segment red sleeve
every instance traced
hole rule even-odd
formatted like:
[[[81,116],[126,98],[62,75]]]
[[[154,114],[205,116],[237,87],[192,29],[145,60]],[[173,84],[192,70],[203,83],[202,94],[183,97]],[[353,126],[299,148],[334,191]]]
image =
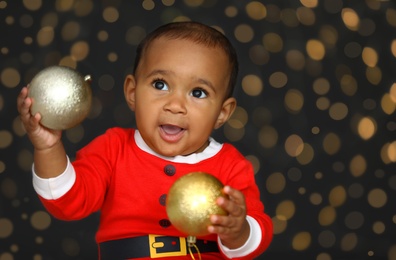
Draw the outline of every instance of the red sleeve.
[[[262,238],[259,247],[252,253],[244,257],[233,259],[250,260],[256,258],[266,250],[272,240],[273,234],[273,224],[271,219],[264,211],[264,206],[260,199],[260,192],[255,180],[254,171],[250,162],[234,148],[231,148],[231,150],[235,149],[235,151],[230,153],[226,158],[222,171],[230,172],[229,179],[224,181],[224,184],[239,190],[244,194],[247,208],[247,214],[255,219],[261,227]]]
[[[113,171],[113,167],[122,143],[127,141],[121,139],[126,138],[121,132],[114,129],[110,129],[104,134],[96,138],[84,148],[77,152],[76,159],[72,164],[76,172],[76,181],[70,190],[60,198],[55,200],[47,200],[40,197],[40,199],[48,211],[55,217],[64,220],[76,220],[81,219],[99,210],[103,203],[107,187],[109,183]]]

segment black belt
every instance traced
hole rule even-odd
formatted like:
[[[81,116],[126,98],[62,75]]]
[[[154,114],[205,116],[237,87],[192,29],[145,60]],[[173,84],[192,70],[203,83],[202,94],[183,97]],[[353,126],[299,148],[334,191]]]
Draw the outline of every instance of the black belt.
[[[178,237],[155,235],[149,235],[147,236],[142,236],[117,240],[106,241],[99,244],[100,254],[100,260],[114,260],[149,257],[153,258],[173,256],[182,256],[188,254],[188,246],[185,237]],[[212,241],[200,240],[197,239],[195,244],[198,248],[200,253],[211,252],[219,252],[217,242]],[[192,249],[194,253],[196,249]]]

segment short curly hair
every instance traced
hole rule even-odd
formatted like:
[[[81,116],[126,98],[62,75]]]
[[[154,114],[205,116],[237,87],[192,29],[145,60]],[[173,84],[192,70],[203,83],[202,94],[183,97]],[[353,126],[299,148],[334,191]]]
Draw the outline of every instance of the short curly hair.
[[[136,70],[145,51],[154,40],[163,37],[167,37],[170,39],[187,39],[199,44],[205,45],[209,47],[218,48],[222,49],[229,59],[231,65],[231,69],[226,97],[231,97],[235,88],[239,67],[237,55],[235,49],[227,37],[217,30],[211,27],[198,22],[190,21],[185,22],[175,22],[166,24],[159,27],[147,35],[140,43],[137,48],[136,53],[133,72],[135,74]]]

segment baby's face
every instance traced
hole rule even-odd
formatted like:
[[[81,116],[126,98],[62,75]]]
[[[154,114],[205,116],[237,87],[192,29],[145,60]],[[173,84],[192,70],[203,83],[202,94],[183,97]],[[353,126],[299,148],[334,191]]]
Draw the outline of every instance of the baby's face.
[[[230,65],[227,57],[223,51],[198,44],[188,40],[172,40],[161,38],[154,41],[146,51],[141,60],[135,76],[135,103],[134,107],[137,125],[145,142],[156,152],[165,156],[187,155],[193,153],[202,151],[208,144],[208,138],[213,130],[221,125],[228,115],[224,104],[230,101],[234,102],[233,97],[224,103],[229,77]]]

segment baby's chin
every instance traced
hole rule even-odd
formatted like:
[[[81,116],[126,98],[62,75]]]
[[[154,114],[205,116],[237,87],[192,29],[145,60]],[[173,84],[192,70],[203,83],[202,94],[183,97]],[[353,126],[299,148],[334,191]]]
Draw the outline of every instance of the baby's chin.
[[[192,154],[196,152],[188,152],[172,151],[158,151],[156,152],[162,156],[167,157],[185,156],[191,155]]]
[[[156,153],[162,156],[167,157],[186,156],[188,156],[192,154],[201,152],[201,150],[200,148],[196,149],[180,150],[182,149],[169,149],[171,147],[168,147],[168,149],[163,149],[159,148],[160,149],[154,149],[152,148]]]
[[[195,143],[195,145],[181,145],[181,143],[161,143],[163,142],[157,143],[147,143],[150,148],[157,154],[164,157],[165,157],[188,156],[192,154],[199,153],[203,152],[208,146],[209,145],[209,141],[207,141],[202,144]]]

